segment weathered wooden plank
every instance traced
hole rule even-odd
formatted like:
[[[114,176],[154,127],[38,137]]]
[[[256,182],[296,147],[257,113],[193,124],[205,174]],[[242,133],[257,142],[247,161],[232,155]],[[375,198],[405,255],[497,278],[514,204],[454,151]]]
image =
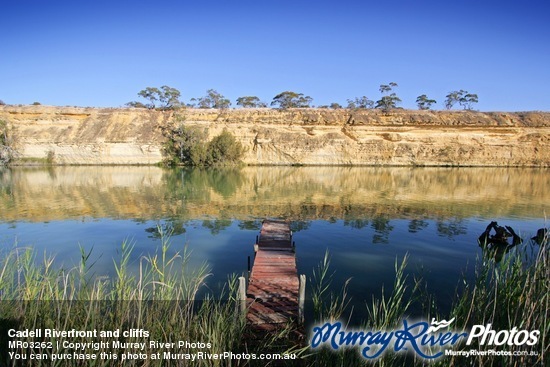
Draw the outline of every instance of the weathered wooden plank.
[[[262,277],[262,276],[269,277],[275,277],[279,278],[292,277],[292,275],[296,273],[295,269],[289,269],[285,267],[275,267],[271,268],[267,267],[259,267],[258,269],[254,269],[253,274],[252,272],[252,277],[257,277],[255,276]]]
[[[292,270],[296,271],[296,267],[293,263],[285,261],[268,261],[264,260],[257,262],[254,263],[254,267],[256,267],[260,269],[267,268],[272,268],[276,270],[284,271],[287,270]]]
[[[290,264],[295,265],[295,261],[294,254],[290,256],[285,253],[283,254],[265,254],[268,252],[272,252],[271,250],[267,251],[269,250],[262,249],[262,256],[258,257],[256,257],[255,261],[256,265],[258,263],[269,263],[267,264],[276,263],[286,263]]]
[[[295,259],[295,255],[293,251],[286,249],[266,248],[262,246],[260,249],[263,250],[270,250],[264,252],[263,257],[266,258],[271,259],[275,258],[286,259]]]

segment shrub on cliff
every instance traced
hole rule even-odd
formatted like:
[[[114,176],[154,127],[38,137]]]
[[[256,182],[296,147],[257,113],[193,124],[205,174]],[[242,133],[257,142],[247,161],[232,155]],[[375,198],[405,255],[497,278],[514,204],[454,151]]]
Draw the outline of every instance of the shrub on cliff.
[[[7,165],[11,160],[14,155],[14,151],[11,145],[10,139],[9,139],[7,123],[0,119],[0,165]]]
[[[5,121],[1,120],[0,121],[0,145],[6,145],[7,143],[7,124]]]
[[[182,122],[165,133],[167,140],[164,147],[165,160],[167,164],[172,165],[207,166],[234,165],[239,163],[244,151],[242,144],[239,143],[232,134],[225,130],[219,135],[215,137],[209,142],[207,142],[207,129],[196,127],[185,126]]]
[[[164,152],[166,159],[166,163],[172,165],[177,165],[181,164],[197,166],[199,165],[203,165],[206,159],[206,147],[205,142],[207,138],[207,130],[196,127],[186,127],[182,122],[165,132],[167,140],[164,146]]]
[[[242,145],[237,141],[233,135],[226,130],[224,130],[221,134],[213,138],[209,143],[207,149],[207,165],[228,165],[237,164],[240,160],[244,152]]]

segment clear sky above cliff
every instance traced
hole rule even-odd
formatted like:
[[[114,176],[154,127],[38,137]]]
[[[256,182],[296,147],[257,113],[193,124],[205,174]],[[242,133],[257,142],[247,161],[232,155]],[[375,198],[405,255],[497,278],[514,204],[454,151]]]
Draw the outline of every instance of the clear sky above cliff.
[[[286,90],[300,92],[312,97],[314,106],[337,102],[345,106],[347,99],[365,95],[373,100],[380,99],[379,85],[394,81],[400,85],[395,91],[403,101],[401,107],[416,108],[415,99],[420,93],[437,100],[436,109],[443,109],[445,96],[450,91],[463,89],[480,96],[476,108],[483,111],[550,110],[550,7],[547,0],[501,1],[468,0],[448,1],[397,0],[393,1],[233,1],[54,1],[3,0],[0,9],[0,99],[9,104],[29,104],[36,101],[48,105],[105,106],[118,107],[131,100],[138,100],[137,92],[146,87],[168,85],[180,90],[184,101],[205,95],[207,89],[215,89],[230,99],[234,106],[236,97],[254,94],[269,103],[276,94]]]

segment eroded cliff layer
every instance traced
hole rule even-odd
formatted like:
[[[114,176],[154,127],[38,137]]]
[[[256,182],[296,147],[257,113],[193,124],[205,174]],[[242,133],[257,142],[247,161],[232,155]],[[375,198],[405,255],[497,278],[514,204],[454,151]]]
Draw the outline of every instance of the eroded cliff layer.
[[[110,109],[38,106],[0,106],[0,120],[7,122],[11,144],[16,151],[20,162],[52,158],[56,164],[154,164],[163,160],[162,149],[165,140],[163,129],[171,124],[180,123],[207,127],[211,138],[227,128],[244,146],[246,151],[243,161],[248,164],[275,165],[303,164],[322,165],[385,165],[550,166],[550,113],[536,112],[514,113],[486,113],[467,111],[419,111],[397,110],[387,115],[377,110],[344,110],[310,109],[283,110],[265,109],[211,110],[185,109],[176,113],[138,109]]]

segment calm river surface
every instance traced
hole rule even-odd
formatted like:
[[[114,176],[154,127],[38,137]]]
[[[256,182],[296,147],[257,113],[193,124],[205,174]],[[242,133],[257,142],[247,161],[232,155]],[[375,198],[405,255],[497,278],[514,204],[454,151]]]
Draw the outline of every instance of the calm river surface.
[[[129,239],[135,246],[131,266],[137,270],[140,256],[153,253],[160,243],[156,226],[174,228],[173,251],[189,247],[193,266],[207,262],[213,275],[209,278],[208,287],[215,292],[230,274],[241,274],[247,271],[247,257],[253,255],[253,245],[263,218],[284,218],[292,221],[297,251],[298,271],[311,278],[312,271],[322,260],[327,250],[330,254],[334,289],[340,291],[346,279],[352,278],[349,292],[357,308],[379,294],[382,286],[388,291],[393,283],[394,263],[409,254],[408,275],[422,275],[444,311],[451,303],[461,275],[472,276],[477,258],[483,255],[476,239],[491,220],[496,220],[501,225],[510,225],[526,240],[522,247],[532,246],[528,239],[540,228],[547,226],[545,218],[550,212],[550,169],[485,168],[247,167],[232,170],[166,169],[155,167],[87,167],[20,168],[0,169],[0,248],[32,246],[38,250],[39,258],[44,251],[55,256],[57,265],[69,267],[79,264],[80,246],[92,251],[93,270],[96,275],[114,275],[113,259],[118,259],[122,242]]]

